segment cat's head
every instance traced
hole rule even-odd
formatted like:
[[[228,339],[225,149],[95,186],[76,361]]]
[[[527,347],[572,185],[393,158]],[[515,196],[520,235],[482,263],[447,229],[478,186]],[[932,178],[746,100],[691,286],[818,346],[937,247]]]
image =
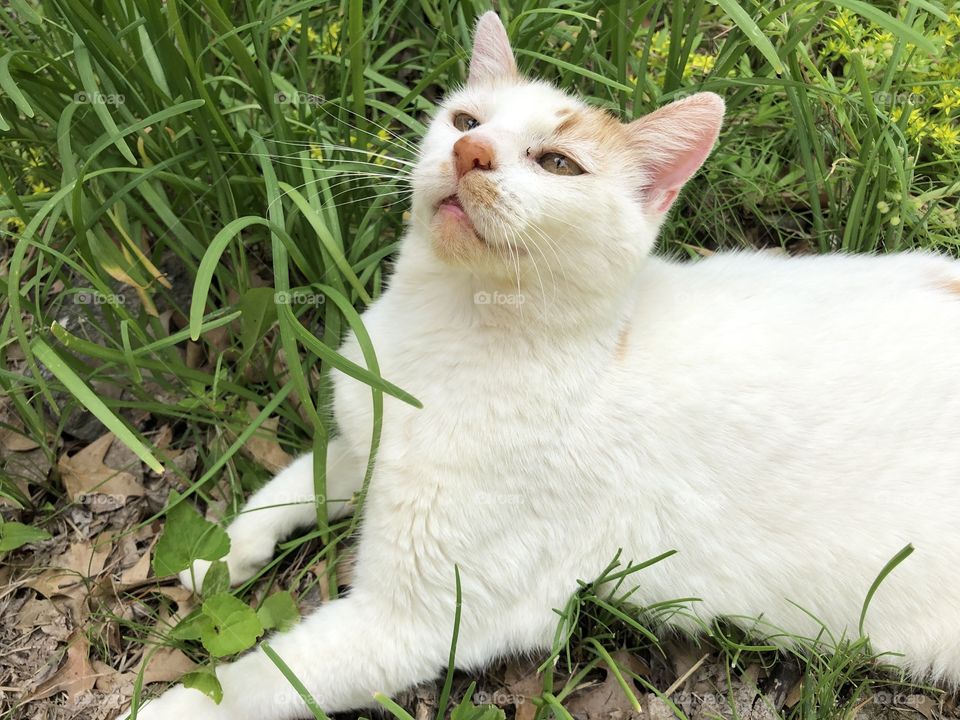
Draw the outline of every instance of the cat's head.
[[[698,93],[627,124],[542,81],[526,79],[518,73],[505,29],[496,14],[489,11],[478,20],[467,84],[445,99],[424,137],[414,179],[412,218],[418,237],[427,239],[440,262],[468,268],[473,274],[507,278],[561,276],[577,284],[595,282],[598,277],[630,270],[652,248],[662,221],[682,186],[702,164],[716,141],[724,113],[724,101],[713,93]]]

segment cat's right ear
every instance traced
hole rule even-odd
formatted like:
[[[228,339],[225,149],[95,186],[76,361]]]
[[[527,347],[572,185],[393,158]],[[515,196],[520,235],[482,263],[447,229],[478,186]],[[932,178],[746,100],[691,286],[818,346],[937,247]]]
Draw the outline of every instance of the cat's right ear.
[[[492,10],[480,16],[475,29],[473,49],[467,82],[468,86],[506,79],[516,78],[518,74],[517,68],[506,31],[498,15]]]

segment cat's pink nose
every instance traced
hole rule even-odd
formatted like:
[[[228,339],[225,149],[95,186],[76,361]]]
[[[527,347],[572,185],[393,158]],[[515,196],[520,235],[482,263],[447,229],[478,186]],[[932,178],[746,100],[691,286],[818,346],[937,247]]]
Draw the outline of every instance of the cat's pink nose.
[[[470,135],[465,135],[455,142],[453,149],[458,179],[473,169],[487,170],[493,169],[493,149],[487,141]]]

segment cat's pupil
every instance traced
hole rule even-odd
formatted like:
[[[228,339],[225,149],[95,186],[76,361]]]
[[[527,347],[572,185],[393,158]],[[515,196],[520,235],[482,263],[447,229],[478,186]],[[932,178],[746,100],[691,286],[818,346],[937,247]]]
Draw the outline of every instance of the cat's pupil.
[[[551,173],[564,176],[580,175],[584,172],[576,163],[560,153],[550,152],[541,156],[538,161],[541,167]]]
[[[453,119],[453,123],[457,130],[461,132],[467,132],[479,126],[480,122],[467,113],[457,113]]]

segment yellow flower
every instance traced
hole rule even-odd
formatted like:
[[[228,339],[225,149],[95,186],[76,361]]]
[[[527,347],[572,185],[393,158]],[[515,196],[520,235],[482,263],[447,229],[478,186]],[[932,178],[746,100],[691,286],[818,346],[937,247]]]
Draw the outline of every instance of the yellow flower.
[[[34,194],[42,194],[47,193],[52,191],[52,188],[43,181],[39,179],[39,181],[32,183],[31,188]]]
[[[320,35],[311,27],[307,27],[307,38],[309,43],[313,44],[318,42]]]
[[[311,143],[309,152],[312,159],[320,161],[324,160],[323,152],[322,148],[318,145]]]
[[[14,234],[18,234],[24,230],[25,224],[23,220],[16,216],[7,217],[3,223],[7,231]]]
[[[44,165],[42,161],[42,152],[38,149],[31,146],[28,150],[28,154],[27,163],[28,167],[35,168],[43,167]]]
[[[907,120],[906,133],[916,139],[924,135],[930,123],[927,119],[922,116],[918,111],[913,111]]]
[[[716,56],[700,53],[693,53],[688,59],[687,63],[684,69],[684,76],[688,77],[694,74],[705,75],[709,74],[715,66]]]
[[[862,33],[862,28],[859,24],[857,17],[850,11],[842,9],[832,21],[832,25],[840,32],[851,37],[859,38]]]
[[[930,123],[930,135],[944,150],[950,150],[960,147],[960,129],[949,123]]]
[[[955,87],[941,98],[934,106],[935,107],[948,113],[953,110],[960,108],[960,87]]]
[[[824,49],[828,55],[832,55],[842,57],[849,55],[851,48],[843,42],[834,38],[830,38],[824,42]]]
[[[320,51],[325,54],[332,54],[336,49],[339,42],[341,31],[341,21],[335,21],[328,24],[324,34],[320,41],[319,46]]]

